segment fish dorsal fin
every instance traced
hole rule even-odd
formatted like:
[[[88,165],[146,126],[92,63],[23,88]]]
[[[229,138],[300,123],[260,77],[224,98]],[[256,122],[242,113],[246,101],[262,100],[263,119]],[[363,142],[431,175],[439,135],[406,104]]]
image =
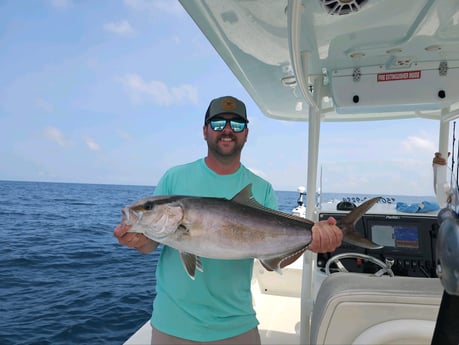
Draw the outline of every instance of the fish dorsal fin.
[[[203,272],[202,264],[200,258],[201,257],[196,256],[196,255],[184,252],[180,252],[180,255],[182,263],[186,271],[190,278],[194,280],[195,278],[195,273],[196,269],[202,272]]]
[[[230,200],[236,202],[243,205],[258,209],[276,215],[304,222],[306,224],[312,224],[315,223],[305,218],[300,217],[279,211],[268,208],[264,206],[257,202],[252,193],[252,184],[249,184],[245,187]]]
[[[306,246],[294,251],[278,257],[267,259],[259,259],[264,268],[270,271],[275,271],[281,274],[281,269],[289,265],[298,259],[304,252],[307,248]]]
[[[245,205],[258,208],[263,208],[264,206],[257,202],[252,193],[252,184],[248,184],[248,185],[235,195],[231,200],[232,201]]]

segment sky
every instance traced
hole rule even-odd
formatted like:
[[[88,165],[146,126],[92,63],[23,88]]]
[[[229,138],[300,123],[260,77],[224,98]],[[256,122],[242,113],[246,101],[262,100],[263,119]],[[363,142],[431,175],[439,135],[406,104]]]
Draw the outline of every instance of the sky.
[[[0,180],[12,180],[99,183],[154,186],[168,168],[206,156],[207,147],[202,134],[204,113],[211,99],[231,94],[246,103],[249,119],[249,137],[242,156],[243,164],[272,183],[276,190],[293,190],[306,183],[307,161],[307,123],[276,120],[265,117],[179,3],[171,0],[104,0],[96,1],[74,0],[0,0]],[[425,119],[380,122],[326,123],[322,126],[319,159],[322,170],[322,191],[327,192],[374,193],[392,195],[433,195],[431,159],[438,146],[438,123]]]

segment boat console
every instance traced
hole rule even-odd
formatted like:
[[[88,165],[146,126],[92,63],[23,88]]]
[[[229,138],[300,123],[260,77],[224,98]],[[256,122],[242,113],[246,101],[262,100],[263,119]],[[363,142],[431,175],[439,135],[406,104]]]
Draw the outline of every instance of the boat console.
[[[356,230],[363,236],[384,247],[380,249],[366,249],[345,243],[334,252],[318,255],[317,266],[323,270],[328,260],[337,254],[355,252],[369,255],[389,264],[395,275],[417,277],[436,277],[435,256],[436,240],[439,226],[436,213],[427,215],[397,214],[366,214],[356,223]],[[365,273],[373,273],[378,270],[374,264],[358,258],[343,260],[343,264],[350,272]],[[331,213],[319,213],[319,220],[324,220],[331,216],[338,220],[347,214],[339,211]]]

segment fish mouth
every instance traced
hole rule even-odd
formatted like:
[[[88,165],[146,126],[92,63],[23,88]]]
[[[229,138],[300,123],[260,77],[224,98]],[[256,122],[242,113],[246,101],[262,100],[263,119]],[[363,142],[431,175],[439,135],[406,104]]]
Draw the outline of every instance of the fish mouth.
[[[134,211],[128,207],[126,207],[122,209],[122,212],[123,216],[122,220],[125,224],[130,225],[137,223],[141,220],[143,216],[143,212],[138,212]]]

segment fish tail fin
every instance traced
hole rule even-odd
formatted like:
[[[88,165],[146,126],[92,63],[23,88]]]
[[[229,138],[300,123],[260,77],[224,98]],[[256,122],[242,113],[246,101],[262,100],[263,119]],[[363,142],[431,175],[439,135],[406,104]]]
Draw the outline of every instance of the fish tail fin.
[[[383,247],[363,237],[362,235],[355,231],[355,225],[360,218],[374,205],[382,198],[380,197],[376,197],[366,201],[354,209],[350,212],[343,218],[337,222],[337,226],[341,228],[343,232],[343,241],[350,244],[360,247],[368,249],[378,249]]]

